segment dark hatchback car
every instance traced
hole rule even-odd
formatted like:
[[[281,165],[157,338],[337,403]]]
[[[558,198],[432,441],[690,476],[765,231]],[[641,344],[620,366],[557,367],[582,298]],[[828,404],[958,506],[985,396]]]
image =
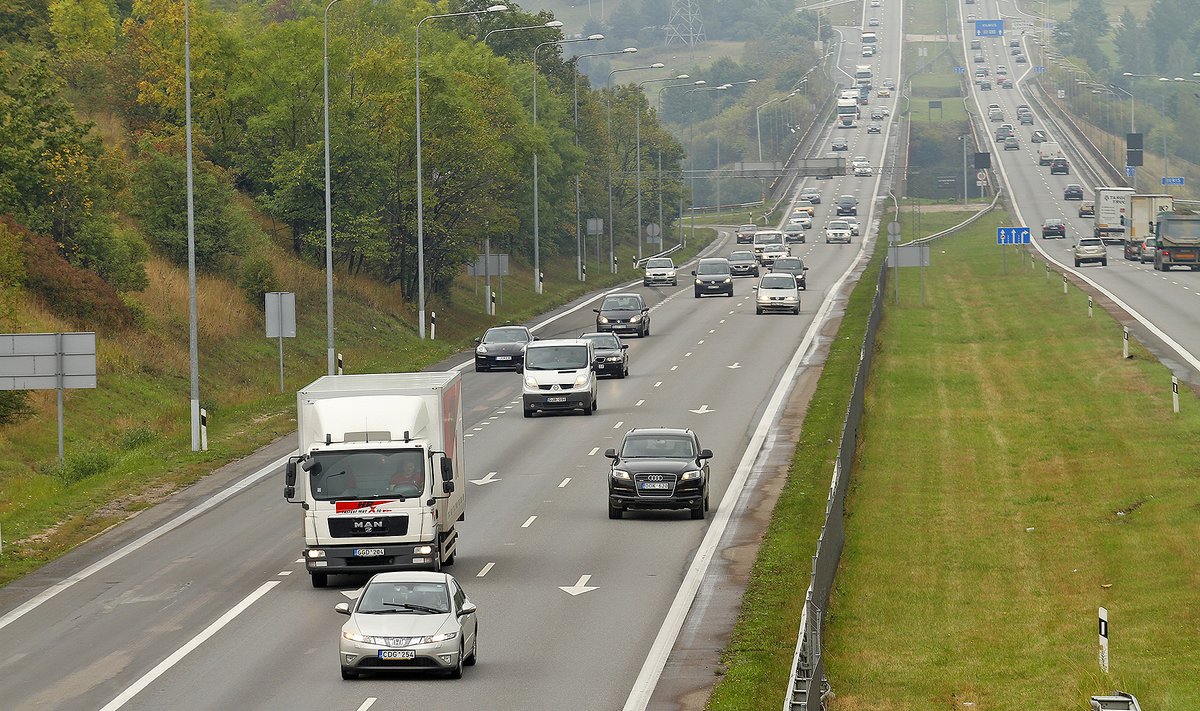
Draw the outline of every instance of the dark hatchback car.
[[[1042,227],[1042,238],[1060,238],[1065,239],[1066,235],[1066,224],[1064,220],[1056,218],[1051,218],[1044,221]]]
[[[1067,175],[1070,173],[1069,162],[1064,158],[1054,158],[1050,165],[1050,174],[1053,175],[1058,174],[1063,175]],[[1079,197],[1075,198],[1068,197],[1064,199],[1082,199],[1082,191],[1080,188]]]
[[[775,260],[770,271],[773,273],[785,273],[790,274],[796,279],[797,287],[801,290],[806,290],[806,282],[805,273],[808,269],[804,264],[802,259],[798,257],[786,257]]]
[[[1083,200],[1084,195],[1082,186],[1077,184],[1068,184],[1064,190],[1063,200]]]
[[[708,508],[709,459],[713,457],[711,450],[702,449],[697,436],[689,429],[654,428],[628,430],[619,449],[606,449],[605,456],[612,460],[608,488],[608,513],[610,519],[621,519],[626,510],[669,509],[688,509],[692,519],[703,519]]]
[[[730,253],[727,259],[730,270],[733,276],[759,276],[759,263],[752,252],[747,250],[741,250]]]
[[[596,313],[596,330],[600,332],[618,332],[635,333],[640,337],[650,336],[650,310],[639,293],[619,293],[606,296],[600,307],[592,310]]]
[[[477,345],[475,351],[475,372],[499,369],[507,369],[522,370],[524,349],[529,342],[536,339],[526,326],[500,326],[489,328],[480,338],[474,339]]]
[[[692,274],[694,278],[694,294],[696,298],[709,294],[723,294],[733,297],[733,277],[729,261],[723,258],[706,258],[700,260]]]
[[[623,378],[629,375],[629,368],[628,345],[623,343],[617,335],[612,333],[582,333],[578,339],[590,341],[593,346],[595,370],[597,375],[611,375],[618,378]]]

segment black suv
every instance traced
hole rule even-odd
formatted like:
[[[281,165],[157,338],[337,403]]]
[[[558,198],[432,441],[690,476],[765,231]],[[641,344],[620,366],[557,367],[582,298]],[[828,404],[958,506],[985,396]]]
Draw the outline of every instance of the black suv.
[[[857,216],[857,198],[851,195],[841,195],[836,200],[836,216]]]
[[[697,269],[691,272],[694,278],[694,296],[698,298],[706,294],[723,293],[729,297],[733,297],[733,280],[729,261],[723,258],[706,258],[700,260],[697,265]]]
[[[628,344],[624,344],[615,333],[582,333],[578,339],[591,341],[593,346],[595,371],[598,376],[607,374],[619,378],[626,378],[629,374]]]
[[[1065,175],[1069,174],[1069,162],[1064,158],[1055,158],[1051,161],[1050,168],[1050,174],[1053,175],[1058,174]],[[1082,191],[1080,191],[1078,198],[1065,198],[1068,199],[1082,199]]]
[[[596,313],[596,330],[602,332],[626,332],[635,333],[641,337],[650,336],[650,310],[639,293],[619,293],[606,296],[600,307],[592,310]]]
[[[777,258],[770,269],[771,273],[784,273],[791,274],[795,279],[800,290],[806,290],[806,280],[805,273],[808,268],[804,265],[803,260],[799,257]]]
[[[630,429],[626,434],[619,449],[606,449],[605,456],[612,460],[608,486],[608,511],[610,519],[621,519],[625,510],[644,509],[689,509],[692,519],[703,519],[708,508],[709,459],[714,456],[711,450],[701,448],[696,434],[689,429],[666,428]]]

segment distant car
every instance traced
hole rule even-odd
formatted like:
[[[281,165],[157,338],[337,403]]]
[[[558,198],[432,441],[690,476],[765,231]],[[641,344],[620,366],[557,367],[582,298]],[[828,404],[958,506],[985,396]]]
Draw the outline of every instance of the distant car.
[[[880,123],[870,123],[867,128],[867,134],[881,134],[882,130],[882,127]]]
[[[979,87],[981,91],[992,91],[992,84],[990,80],[985,79],[979,83]]]
[[[983,47],[981,41],[976,39],[977,40],[971,40],[970,45],[970,50],[979,50]]]
[[[815,209],[812,203],[807,198],[799,197],[792,207],[793,214],[800,213],[804,213],[811,217],[815,214]]]
[[[849,150],[848,141],[844,138],[834,138],[831,144],[831,149],[834,151],[845,151]]]
[[[1013,132],[1011,128],[1006,128],[1002,126],[995,131],[995,142],[1000,143],[1013,136]]]
[[[1013,81],[1007,77],[1003,77],[998,80],[999,86],[1004,89],[1014,89],[1015,85]]]
[[[976,54],[973,58],[973,63],[980,64],[985,63],[985,58],[983,54]]]
[[[810,229],[812,225],[812,217],[811,217],[805,213],[796,213],[789,217],[788,225],[793,225],[798,226],[802,229]]]
[[[1030,142],[1033,143],[1042,143],[1048,140],[1047,134],[1041,130],[1036,130],[1032,132]]]
[[[875,8],[877,8],[881,6],[881,0],[871,0],[870,5],[870,7]]]
[[[590,341],[593,346],[595,370],[597,375],[611,375],[617,378],[626,378],[629,374],[628,344],[623,343],[615,333],[585,333],[580,335],[578,339]]]
[[[770,273],[760,277],[759,284],[755,287],[756,295],[756,314],[760,315],[770,311],[785,311],[798,315],[800,311],[800,299],[797,282],[791,274],[785,273]]]
[[[882,108],[874,108],[871,112],[870,117],[872,120],[877,121],[884,119],[884,113]]]
[[[880,22],[878,18],[870,18],[868,21],[868,27],[880,27]]]
[[[639,293],[614,293],[605,297],[599,308],[593,310],[596,314],[596,330],[600,332],[623,332],[636,333],[640,338],[651,335],[651,321],[650,310]]]
[[[888,88],[884,87],[877,91],[877,96],[881,98],[888,98],[892,96],[892,90]]]
[[[1107,251],[1102,240],[1095,237],[1085,237],[1078,240],[1074,248],[1074,265],[1078,267],[1085,263],[1098,262],[1103,266],[1107,266]]]
[[[785,273],[790,274],[796,279],[797,287],[801,290],[806,290],[806,278],[805,274],[808,268],[804,265],[802,258],[797,257],[778,258],[771,267],[771,273]]]
[[[1084,194],[1082,186],[1077,184],[1068,184],[1064,190],[1063,200],[1083,200]]]
[[[860,233],[859,228],[859,223],[856,216],[846,216],[842,219],[850,226],[852,236],[859,236]]]
[[[1022,54],[1016,56],[1015,62],[1018,64],[1028,64],[1028,60],[1026,56]]]
[[[668,257],[655,257],[647,260],[643,278],[643,286],[649,286],[661,284],[674,286],[678,285],[676,270],[673,260]]]
[[[1009,41],[1009,47],[1020,47],[1020,40],[1018,39],[1013,39]]]
[[[821,193],[817,188],[812,187],[802,189],[799,195],[800,198],[807,199],[811,204],[816,205],[821,204]]]
[[[967,22],[970,23],[974,23],[976,20],[976,16],[973,14],[968,14],[967,18]]]
[[[1155,259],[1155,252],[1157,244],[1155,237],[1149,237],[1143,240],[1135,240],[1134,243],[1138,245],[1138,258],[1141,263],[1153,262]]]
[[[701,448],[698,438],[692,430],[679,428],[634,428],[626,433],[619,448],[605,450],[605,457],[612,460],[608,484],[608,515],[610,519],[621,519],[625,511],[637,509],[662,509],[689,510],[691,519],[702,520],[709,508],[709,459],[714,458],[711,450]]]
[[[1085,217],[1094,217],[1095,213],[1094,207],[1094,203],[1090,202],[1081,202],[1078,209],[1078,217],[1082,218]]]
[[[1027,112],[1020,115],[1019,119],[1019,123],[1023,125],[1034,125],[1034,117],[1032,113]]]
[[[851,241],[851,226],[843,220],[832,220],[825,226],[825,243],[832,243],[836,242],[849,244]]]
[[[883,87],[890,89],[895,89],[896,85],[895,80],[890,78],[885,78],[883,81]]]
[[[1066,224],[1064,220],[1057,218],[1051,218],[1044,221],[1042,227],[1042,238],[1066,238]]]
[[[995,122],[998,121],[1004,121],[1004,113],[1000,110],[996,109],[989,112],[989,121]]]
[[[870,57],[874,56],[875,52],[874,47],[870,45],[864,45],[861,50],[861,55],[864,57]]]
[[[1005,139],[1003,145],[1003,150],[1020,150],[1020,145],[1018,139],[1014,136],[1011,135]]]
[[[476,345],[474,360],[475,371],[479,372],[497,369],[512,369],[520,371],[523,363],[523,353],[526,345],[536,339],[527,327],[518,325],[491,327],[479,338],[475,339]]]
[[[698,298],[704,295],[725,293],[728,297],[733,297],[733,280],[729,262],[723,258],[705,258],[698,261],[697,270],[691,271],[694,278],[694,296]]]
[[[758,225],[747,223],[749,224],[743,224],[738,227],[736,233],[736,243],[741,244],[748,244],[752,242],[754,233],[758,230]]]
[[[787,224],[783,229],[786,242],[791,244],[798,243],[805,243],[806,239],[806,228],[798,224]]]
[[[835,211],[837,216],[852,215],[857,215],[857,207],[858,203],[857,198],[852,195],[841,195],[836,200],[836,209]]]
[[[1063,175],[1067,175],[1070,173],[1068,161],[1064,158],[1056,158],[1051,161],[1050,168],[1050,174],[1053,175],[1059,174]],[[1082,192],[1078,198],[1065,198],[1068,199],[1082,199]]]
[[[752,251],[744,250],[739,250],[729,254],[727,258],[730,270],[733,276],[760,276],[759,263]]]
[[[473,666],[477,660],[477,607],[468,598],[455,578],[447,573],[422,571],[376,573],[370,578],[354,601],[336,603],[335,610],[349,618],[342,627],[339,642],[339,657],[342,679],[356,679],[360,674],[393,671],[428,671],[447,672],[451,678],[462,678],[464,666]]]

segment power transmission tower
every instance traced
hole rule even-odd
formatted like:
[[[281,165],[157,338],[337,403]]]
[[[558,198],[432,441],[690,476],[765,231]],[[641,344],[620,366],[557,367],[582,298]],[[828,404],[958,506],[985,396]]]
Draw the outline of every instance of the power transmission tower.
[[[698,0],[673,0],[671,16],[666,26],[666,45],[670,46],[677,43],[689,46],[694,52],[696,44],[703,43],[706,39]]]

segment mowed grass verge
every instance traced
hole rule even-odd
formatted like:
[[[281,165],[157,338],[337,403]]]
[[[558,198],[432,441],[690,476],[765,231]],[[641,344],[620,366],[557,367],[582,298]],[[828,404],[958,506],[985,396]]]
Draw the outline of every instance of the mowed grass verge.
[[[1121,327],[1099,308],[1089,320],[1085,295],[1073,287],[1064,296],[1060,278],[1009,253],[1004,275],[991,221],[934,244],[933,267],[926,271],[926,307],[920,307],[915,269],[902,274],[899,308],[888,300],[867,397],[860,447],[847,508],[847,540],[825,629],[825,659],[838,711],[960,709],[1083,709],[1088,695],[1119,688],[1135,693],[1144,708],[1167,711],[1199,708],[1200,608],[1195,604],[1200,575],[1200,439],[1200,402],[1185,389],[1179,416],[1171,412],[1170,372],[1139,347],[1131,360],[1121,360]],[[1109,609],[1112,664],[1108,676],[1098,671],[1097,609]]]

